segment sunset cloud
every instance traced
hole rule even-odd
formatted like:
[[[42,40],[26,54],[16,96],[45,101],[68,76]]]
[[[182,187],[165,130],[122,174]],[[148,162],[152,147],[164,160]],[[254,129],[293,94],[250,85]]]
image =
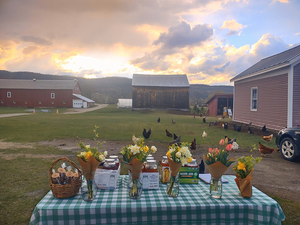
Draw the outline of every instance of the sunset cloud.
[[[229,29],[229,33],[227,34],[228,36],[233,35],[239,32],[243,27],[244,26],[236,21],[237,20],[232,19],[234,20],[230,20],[224,21],[221,27],[221,29]]]

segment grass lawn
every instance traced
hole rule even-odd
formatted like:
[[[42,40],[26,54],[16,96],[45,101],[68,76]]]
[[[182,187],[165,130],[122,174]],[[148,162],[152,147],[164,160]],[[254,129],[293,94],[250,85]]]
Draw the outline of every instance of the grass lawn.
[[[158,142],[167,143],[171,140],[165,135],[165,129],[182,136],[182,141],[186,142],[190,142],[195,138],[201,140],[201,143],[217,147],[219,140],[225,136],[234,137],[238,139],[241,148],[250,148],[252,144],[261,140],[260,137],[244,133],[240,133],[230,130],[226,130],[208,126],[208,122],[216,120],[216,117],[208,117],[205,125],[199,118],[195,120],[192,114],[187,115],[175,114],[165,111],[132,111],[129,109],[116,109],[116,105],[111,105],[106,108],[81,114],[55,114],[56,110],[50,113],[36,113],[30,116],[20,116],[16,117],[0,118],[0,139],[7,141],[24,143],[65,138],[93,138],[93,128],[95,125],[99,126],[98,132],[101,140],[131,140],[132,132],[137,136],[141,136],[143,128],[152,129],[151,141]],[[45,158],[25,157],[25,154],[31,154],[36,155],[48,154],[67,155],[69,159],[77,163],[77,160],[73,151],[61,150],[56,148],[45,146],[37,146],[33,148],[7,149],[0,149],[0,159],[1,157],[0,169],[2,173],[0,189],[0,224],[28,224],[34,207],[49,190],[48,171],[52,164],[56,158]],[[286,220],[282,224],[300,224],[300,203],[282,199],[277,196],[271,196],[279,202],[286,215]],[[3,158],[3,155],[12,154],[18,153],[18,156],[10,160]],[[207,139],[203,140],[201,136],[204,130],[208,133]],[[275,148],[275,139],[267,146]],[[175,125],[171,124],[171,119],[176,121]],[[158,116],[161,118],[161,122],[157,123]],[[6,113],[14,113],[8,109]],[[2,110],[6,108],[0,108],[0,114]]]

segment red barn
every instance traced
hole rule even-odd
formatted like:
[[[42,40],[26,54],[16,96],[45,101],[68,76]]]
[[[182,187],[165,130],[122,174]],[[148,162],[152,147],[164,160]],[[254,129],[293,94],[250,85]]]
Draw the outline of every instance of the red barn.
[[[37,79],[29,80],[7,79],[0,79],[0,106],[21,107],[27,107],[31,108],[36,107],[45,107],[49,108],[53,107],[80,108],[86,108],[94,104],[94,101],[87,98],[81,95],[81,90],[77,80],[35,80]]]
[[[213,116],[219,115],[223,115],[223,111],[224,107],[225,107],[232,110],[233,108],[233,94],[216,94],[206,102],[208,105],[208,115]]]

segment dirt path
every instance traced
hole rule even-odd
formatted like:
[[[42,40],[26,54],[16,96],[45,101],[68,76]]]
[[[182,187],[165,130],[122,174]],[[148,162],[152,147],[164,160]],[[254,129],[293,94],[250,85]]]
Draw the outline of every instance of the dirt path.
[[[0,114],[0,118],[8,117],[19,116],[28,115],[32,115],[32,113],[16,113],[12,114]]]
[[[62,114],[75,114],[88,112],[100,109],[105,107],[109,104],[95,104],[95,107],[87,108],[73,108],[66,110],[68,111]]]
[[[279,196],[283,198],[300,202],[300,200],[294,196],[300,196],[300,162],[291,162],[284,160],[279,152],[273,152],[273,153],[264,157],[262,161],[255,166],[253,181],[253,186],[259,189],[269,195]],[[44,145],[56,147],[63,150],[71,150],[76,154],[79,150],[78,144],[79,140],[74,138],[75,139],[59,139],[51,141],[44,141],[37,143],[32,143],[26,144],[26,147],[33,147],[37,145]],[[108,151],[109,155],[117,155],[121,156],[119,153],[122,147],[129,144],[132,144],[131,141],[107,141],[103,145],[104,150]],[[153,155],[157,162],[161,160],[162,156],[166,154],[168,147],[167,143],[154,142],[148,139],[145,143],[149,146],[155,145],[159,151]],[[209,146],[199,145],[198,144],[196,152],[192,154],[197,160],[198,164],[200,163],[204,153],[206,153]],[[13,143],[0,141],[0,149],[25,147],[24,145],[19,143]],[[21,154],[25,157],[34,158],[40,157],[41,158],[58,158],[64,156],[51,154],[45,155]],[[232,157],[239,157],[249,153],[249,149],[240,149],[235,152],[230,153]],[[13,154],[0,154],[0,158],[8,160],[12,160],[19,155]],[[96,141],[86,139],[81,141],[92,146],[96,145]],[[231,167],[225,173],[228,174],[235,175],[231,165]],[[260,156],[259,151],[255,151],[252,153],[254,157]],[[208,173],[207,168],[206,171]]]

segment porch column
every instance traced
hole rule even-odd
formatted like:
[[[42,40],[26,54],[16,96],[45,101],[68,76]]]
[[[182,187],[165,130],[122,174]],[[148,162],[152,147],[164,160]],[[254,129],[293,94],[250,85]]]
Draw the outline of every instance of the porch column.
[[[287,127],[292,127],[293,123],[293,67],[291,64],[288,74],[288,97],[287,114]]]

